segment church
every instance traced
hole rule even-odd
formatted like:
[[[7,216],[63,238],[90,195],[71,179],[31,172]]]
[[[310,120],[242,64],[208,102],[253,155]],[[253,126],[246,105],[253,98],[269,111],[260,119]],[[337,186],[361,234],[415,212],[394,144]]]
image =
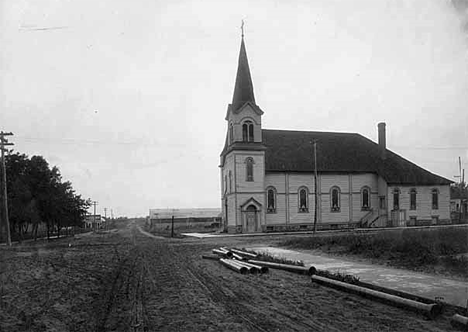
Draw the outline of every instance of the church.
[[[356,133],[308,131],[272,130],[262,128],[263,111],[256,103],[243,35],[242,35],[237,72],[232,103],[228,105],[226,116],[227,126],[225,144],[220,156],[222,214],[224,230],[230,233],[242,233],[334,229],[362,227],[380,227],[430,225],[450,223],[450,180],[434,174],[418,166],[386,148],[386,123],[378,123],[378,143]]]

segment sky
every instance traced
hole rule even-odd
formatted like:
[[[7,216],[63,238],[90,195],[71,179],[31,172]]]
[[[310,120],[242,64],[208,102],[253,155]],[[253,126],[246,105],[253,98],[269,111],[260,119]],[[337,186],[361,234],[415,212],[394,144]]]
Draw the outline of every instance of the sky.
[[[276,129],[356,132],[377,141],[377,122],[387,122],[387,148],[432,172],[452,180],[458,173],[458,156],[462,158],[464,169],[468,164],[468,1],[462,0],[314,0],[269,1],[129,0],[0,0],[0,130],[15,133],[9,139],[16,151],[30,155],[43,155],[51,165],[59,168],[64,180],[71,181],[76,192],[98,202],[97,213],[113,210],[114,216],[146,216],[150,208],[174,208],[221,207],[219,157],[224,144],[227,124],[224,118],[233,93],[241,35],[241,20],[245,21],[245,41],[253,82],[256,101],[263,111],[262,128]]]

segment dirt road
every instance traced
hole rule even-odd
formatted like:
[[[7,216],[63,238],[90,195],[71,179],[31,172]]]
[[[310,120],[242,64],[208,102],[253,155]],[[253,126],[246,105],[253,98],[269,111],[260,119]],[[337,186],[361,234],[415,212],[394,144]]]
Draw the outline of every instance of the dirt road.
[[[200,254],[209,252],[214,246],[227,245],[245,246],[240,242],[253,240],[218,240],[162,239],[150,237],[139,232],[135,225],[130,225],[114,233],[103,235],[95,234],[70,241],[60,240],[53,244],[20,246],[9,250],[1,248],[1,264],[7,268],[1,270],[2,296],[0,315],[0,331],[232,331],[446,331],[451,329],[446,317],[431,321],[422,316],[313,284],[308,277],[275,270],[266,275],[240,275],[221,266],[218,262],[200,259]]]

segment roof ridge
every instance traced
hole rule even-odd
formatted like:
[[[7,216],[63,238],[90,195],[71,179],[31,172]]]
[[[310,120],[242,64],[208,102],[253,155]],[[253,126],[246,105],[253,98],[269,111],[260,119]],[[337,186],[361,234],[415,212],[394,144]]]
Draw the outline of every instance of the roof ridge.
[[[262,131],[269,131],[274,132],[272,131],[279,132],[288,132],[307,133],[315,133],[334,134],[348,134],[358,135],[364,137],[365,137],[358,133],[354,132],[344,132],[324,131],[312,130],[314,131],[308,130],[297,130],[293,129],[289,130],[279,129],[268,129],[262,128]]]

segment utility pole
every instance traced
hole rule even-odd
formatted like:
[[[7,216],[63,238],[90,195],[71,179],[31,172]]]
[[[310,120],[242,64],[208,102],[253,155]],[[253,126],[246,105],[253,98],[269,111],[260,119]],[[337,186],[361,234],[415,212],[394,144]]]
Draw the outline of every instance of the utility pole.
[[[458,178],[459,180],[459,184],[461,190],[461,184],[463,180],[462,177],[461,159],[460,155],[459,157],[459,175],[455,175],[454,178]]]
[[[14,145],[13,143],[9,143],[5,136],[11,136],[14,134],[10,132],[6,133],[2,131],[0,133],[0,145],[1,155],[2,177],[2,192],[3,200],[2,198],[3,208],[3,214],[2,218],[3,222],[3,227],[5,228],[6,238],[6,244],[11,247],[11,240],[9,220],[8,210],[7,187],[6,171],[5,158],[5,152],[8,150],[4,147]],[[1,226],[0,229],[1,231]]]
[[[108,228],[107,213],[107,208],[104,208],[105,220],[105,229],[107,232]]]
[[[96,205],[99,203],[96,201],[92,201],[92,205],[94,206],[93,221],[93,230],[96,231]]]
[[[314,180],[315,196],[314,194],[315,200],[314,219],[314,235],[316,232],[317,225],[318,205],[318,197],[317,180],[318,176],[317,171],[317,140],[313,140],[314,156]]]
[[[171,238],[174,237],[174,215],[172,215],[171,224]]]

